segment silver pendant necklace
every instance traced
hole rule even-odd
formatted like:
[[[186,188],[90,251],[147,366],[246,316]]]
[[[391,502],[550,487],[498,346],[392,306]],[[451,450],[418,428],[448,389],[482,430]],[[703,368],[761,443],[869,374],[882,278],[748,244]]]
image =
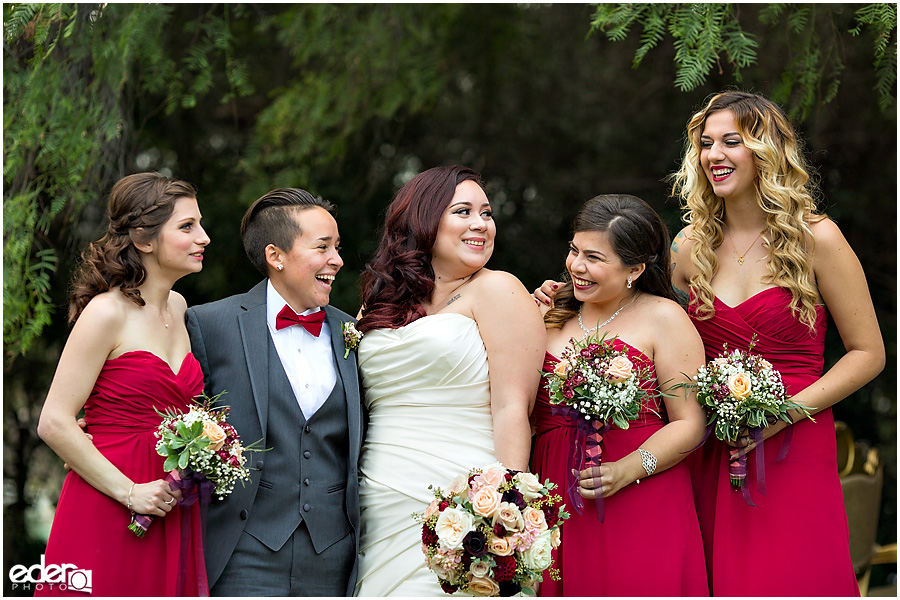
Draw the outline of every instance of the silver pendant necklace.
[[[578,316],[578,323],[582,330],[587,334],[589,334],[605,326],[618,316],[619,313],[629,306],[636,300],[638,293],[635,293],[631,301],[631,302],[620,308],[610,317],[602,323],[593,328],[589,329],[584,326],[582,318],[583,306],[579,307]]]

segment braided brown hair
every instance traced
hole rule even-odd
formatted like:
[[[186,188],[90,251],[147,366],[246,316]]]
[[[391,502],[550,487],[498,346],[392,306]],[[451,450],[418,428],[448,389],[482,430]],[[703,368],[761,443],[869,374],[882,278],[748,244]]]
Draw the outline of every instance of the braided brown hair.
[[[82,254],[80,263],[73,280],[73,289],[70,301],[68,319],[71,324],[77,320],[84,308],[94,296],[118,287],[126,297],[139,306],[145,305],[138,288],[144,281],[146,273],[135,244],[143,244],[155,239],[160,228],[173,214],[175,201],[180,198],[196,198],[196,189],[189,183],[169,178],[159,173],[148,172],[129,175],[117,181],[110,192],[107,209],[108,225],[106,234],[99,240],[89,244]]]

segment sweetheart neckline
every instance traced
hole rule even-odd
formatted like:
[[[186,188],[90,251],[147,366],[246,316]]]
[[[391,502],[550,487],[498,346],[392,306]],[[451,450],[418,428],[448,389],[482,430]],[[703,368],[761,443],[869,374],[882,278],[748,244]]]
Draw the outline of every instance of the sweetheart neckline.
[[[613,338],[612,340],[608,340],[609,343],[613,340],[618,340],[622,345],[626,346],[642,356],[649,364],[653,364],[655,368],[655,364],[652,359],[639,349],[626,342],[620,338]],[[548,350],[544,352],[558,362],[562,360],[556,356]]]
[[[179,365],[177,373],[167,361],[149,350],[131,350],[133,351],[128,351],[114,358],[107,359],[107,362],[114,360],[117,360],[129,354],[141,353],[148,354],[166,365],[166,366],[176,379],[181,372],[188,357],[193,355],[191,351],[190,351],[184,356]]]

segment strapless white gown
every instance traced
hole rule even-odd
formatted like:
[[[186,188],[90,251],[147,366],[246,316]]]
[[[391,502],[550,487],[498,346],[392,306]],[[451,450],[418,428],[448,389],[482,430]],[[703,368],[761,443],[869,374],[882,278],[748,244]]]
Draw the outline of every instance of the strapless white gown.
[[[421,525],[411,518],[413,512],[423,512],[434,497],[428,486],[446,487],[456,475],[495,462],[487,354],[475,321],[457,313],[440,313],[419,319],[400,329],[380,329],[365,333],[357,353],[368,412],[368,427],[360,458],[360,481],[361,531],[357,596],[444,596],[435,575],[427,569],[421,547]]]

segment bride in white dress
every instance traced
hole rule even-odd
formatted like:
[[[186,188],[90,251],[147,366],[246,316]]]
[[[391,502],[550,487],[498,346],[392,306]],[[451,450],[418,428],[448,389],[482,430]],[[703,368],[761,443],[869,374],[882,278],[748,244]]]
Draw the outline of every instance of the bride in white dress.
[[[429,485],[446,487],[455,476],[499,460],[508,468],[527,471],[531,437],[528,417],[538,386],[546,336],[539,309],[522,284],[512,274],[483,268],[492,254],[496,227],[477,172],[460,166],[434,168],[417,175],[398,192],[387,211],[382,240],[363,277],[363,313],[357,327],[364,335],[357,351],[369,421],[360,459],[360,500],[362,523],[356,596],[444,596],[421,551],[421,525],[411,518],[412,513],[424,511],[433,498]]]

